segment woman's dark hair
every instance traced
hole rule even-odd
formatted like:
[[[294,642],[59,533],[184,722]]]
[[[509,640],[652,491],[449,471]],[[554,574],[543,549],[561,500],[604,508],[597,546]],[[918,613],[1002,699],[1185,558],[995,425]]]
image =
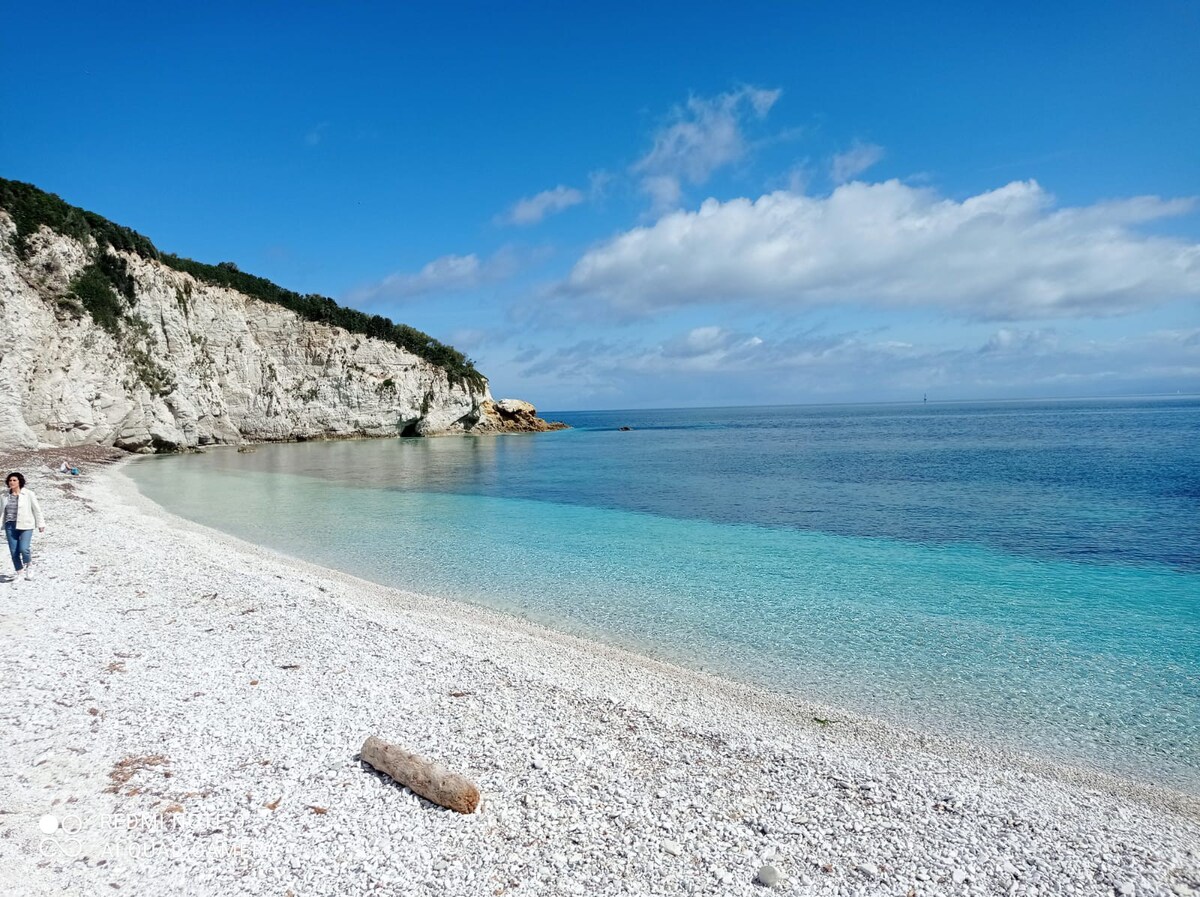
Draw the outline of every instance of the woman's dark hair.
[[[8,482],[11,478],[16,477],[20,487],[23,489],[26,483],[25,477],[19,472],[13,472],[9,473],[5,478],[5,486],[7,487]]]

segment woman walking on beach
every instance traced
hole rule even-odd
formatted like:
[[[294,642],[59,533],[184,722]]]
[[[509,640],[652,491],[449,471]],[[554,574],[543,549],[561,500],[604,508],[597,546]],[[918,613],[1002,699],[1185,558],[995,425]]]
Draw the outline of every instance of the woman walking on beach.
[[[20,472],[12,472],[6,478],[7,491],[3,492],[2,515],[4,529],[15,571],[13,583],[23,571],[26,580],[31,580],[31,544],[34,525],[41,532],[45,531],[44,521],[37,497],[31,489],[25,488],[26,480]]]

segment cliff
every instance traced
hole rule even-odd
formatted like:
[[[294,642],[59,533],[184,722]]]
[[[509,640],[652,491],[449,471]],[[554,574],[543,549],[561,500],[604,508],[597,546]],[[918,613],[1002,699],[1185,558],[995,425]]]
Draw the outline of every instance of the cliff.
[[[0,258],[0,446],[26,448],[100,443],[134,451],[176,450],[218,443],[346,437],[510,432],[552,428],[521,407],[519,415],[501,413],[497,407],[526,403],[494,402],[485,379],[463,355],[408,327],[339,307],[324,297],[298,296],[229,266],[210,267],[159,254],[145,238],[25,185],[0,180]],[[262,301],[220,280],[244,284],[276,301]],[[383,337],[357,332],[312,317],[343,320]],[[307,316],[277,303],[290,302]]]

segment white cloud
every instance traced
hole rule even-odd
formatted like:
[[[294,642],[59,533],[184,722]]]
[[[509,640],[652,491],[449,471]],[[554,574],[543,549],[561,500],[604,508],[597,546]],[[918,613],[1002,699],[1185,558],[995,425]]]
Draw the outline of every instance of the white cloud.
[[[538,223],[546,217],[560,212],[585,201],[585,195],[579,190],[561,184],[552,189],[543,191],[531,197],[523,198],[514,204],[502,218],[502,222],[517,225],[528,225]]]
[[[802,194],[806,192],[813,178],[813,172],[806,159],[793,165],[787,173],[786,180],[786,190],[791,193]]]
[[[684,105],[673,110],[668,123],[656,133],[651,150],[633,165],[632,171],[641,178],[641,189],[650,196],[657,210],[669,209],[678,203],[684,182],[695,185],[704,184],[716,169],[741,159],[748,151],[741,124],[749,117],[763,119],[781,95],[781,91],[747,87],[710,98],[692,97]]]
[[[832,157],[830,168],[830,176],[834,183],[839,184],[847,181],[878,163],[884,156],[884,149],[877,145],[855,141],[849,149]]]
[[[1003,354],[1036,353],[1043,354],[1057,349],[1059,342],[1058,334],[1051,330],[1042,329],[1024,330],[1009,328],[999,328],[979,350],[983,354]]]
[[[496,223],[521,226],[535,224],[550,216],[585,202],[596,202],[604,199],[614,176],[603,169],[589,172],[587,192],[560,184],[553,188],[519,200],[503,214],[495,217]]]
[[[692,329],[678,338],[665,342],[655,350],[651,357],[663,360],[679,369],[700,370],[717,370],[753,356],[755,350],[765,342],[760,337],[740,333],[716,326],[705,326]]]
[[[708,200],[696,211],[677,211],[611,239],[583,255],[557,290],[558,297],[628,317],[708,303],[747,303],[793,309],[842,303],[898,307],[936,307],[970,319],[1016,320],[1125,314],[1165,300],[1200,296],[1200,244],[1137,232],[1134,225],[1190,212],[1196,202],[1146,196],[1073,208],[1056,208],[1052,197],[1033,181],[1017,182],[958,202],[895,180],[872,184],[853,181],[822,198],[781,191],[757,199]]]
[[[514,274],[518,266],[513,253],[502,250],[485,261],[473,253],[468,255],[445,255],[431,261],[415,273],[399,272],[391,274],[377,282],[352,291],[346,298],[351,302],[368,303],[373,301],[412,299],[432,294],[461,292],[504,279]]]
[[[654,175],[641,178],[641,190],[651,198],[653,208],[657,210],[664,210],[677,207],[682,202],[683,189],[679,178],[673,175]]]
[[[776,334],[761,337],[716,326],[694,328],[663,342],[644,346],[590,339],[528,360],[514,373],[546,392],[560,391],[573,397],[606,397],[622,408],[649,400],[651,404],[782,403],[842,399],[908,399],[916,401],[927,391],[930,398],[1001,397],[1033,395],[1102,394],[1108,392],[1194,390],[1200,382],[1200,329],[1158,331],[1103,341],[1044,330],[1022,331],[1001,327],[981,345],[912,344],[867,332]]]

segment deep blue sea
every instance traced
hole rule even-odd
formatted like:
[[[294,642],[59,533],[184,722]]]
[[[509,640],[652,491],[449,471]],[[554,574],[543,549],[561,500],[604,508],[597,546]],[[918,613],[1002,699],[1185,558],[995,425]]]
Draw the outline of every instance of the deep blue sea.
[[[146,459],[127,468],[145,495],[177,514],[294,555],[391,585],[499,608],[565,630],[919,728],[957,734],[1200,793],[1200,398],[1159,399],[734,408],[549,414],[575,429],[531,436],[306,443]]]

